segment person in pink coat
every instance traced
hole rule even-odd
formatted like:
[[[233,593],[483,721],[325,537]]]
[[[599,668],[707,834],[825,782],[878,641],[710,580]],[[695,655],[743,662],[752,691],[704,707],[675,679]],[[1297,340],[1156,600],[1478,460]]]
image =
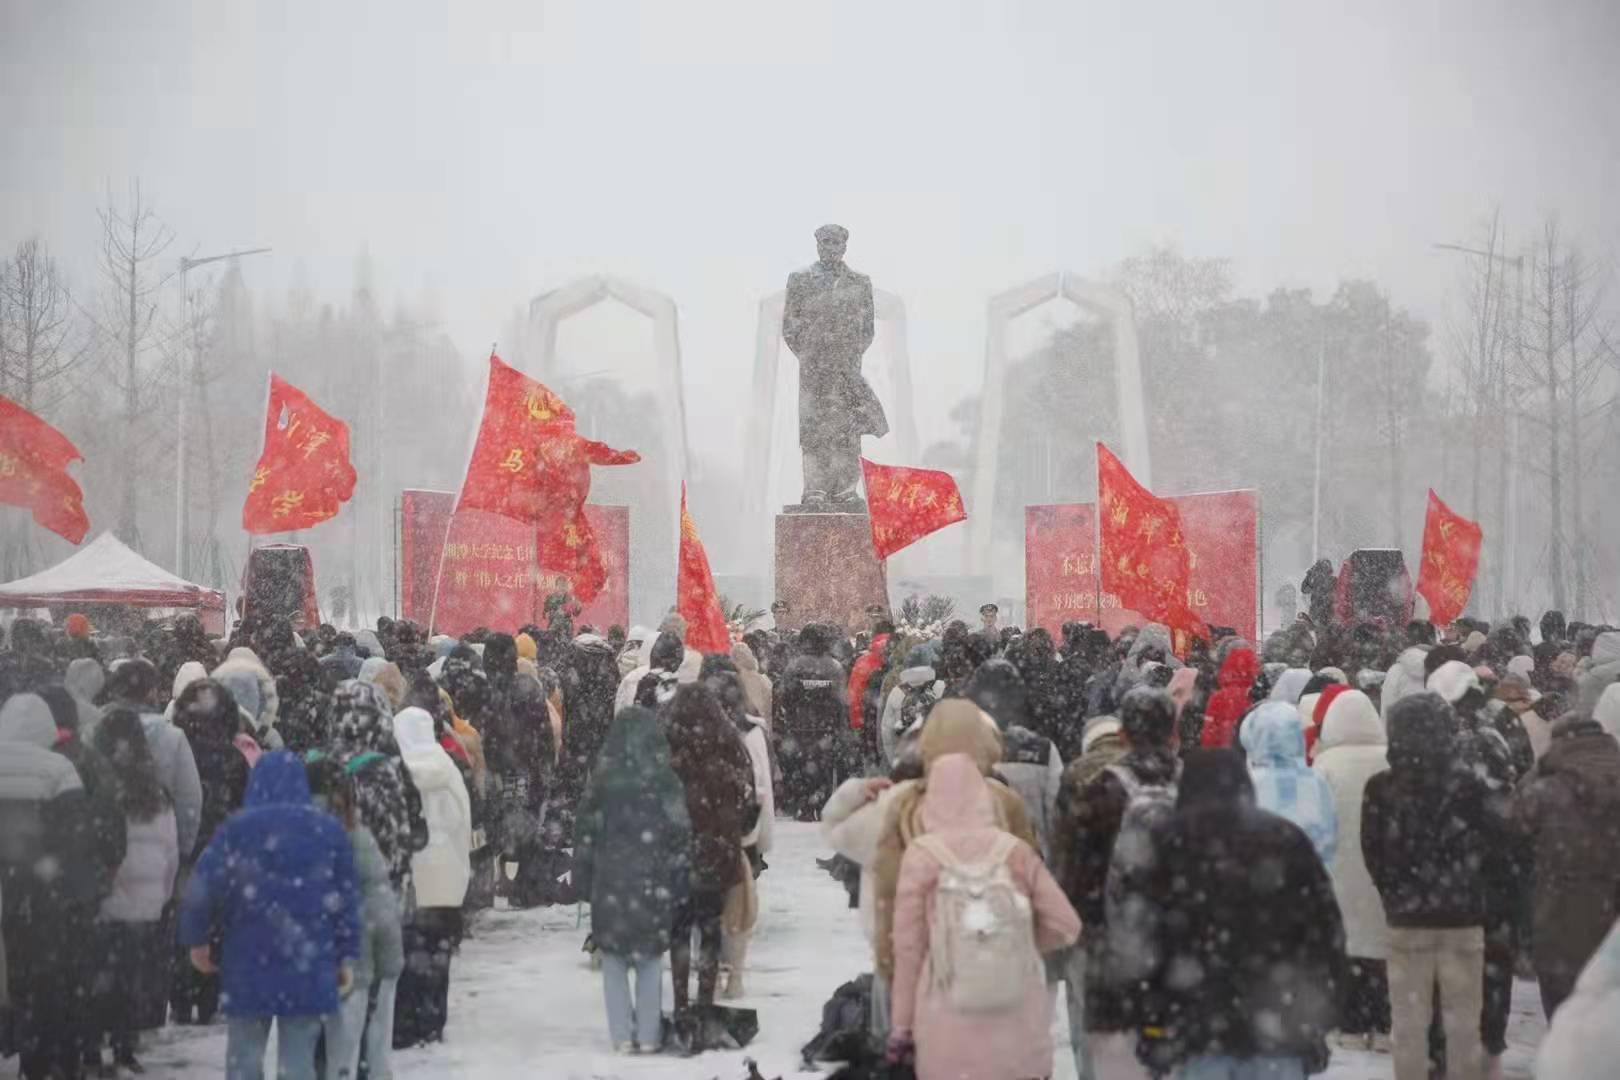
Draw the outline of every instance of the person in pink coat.
[[[942,865],[924,844],[909,845],[900,868],[893,931],[895,964],[890,1055],[896,1061],[914,1046],[919,1080],[1022,1080],[1048,1076],[1053,1072],[1052,1001],[1040,964],[1031,963],[1022,1003],[998,1011],[971,1013],[954,1009],[936,982],[930,960],[930,941]],[[1036,949],[1045,954],[1075,943],[1081,926],[1079,917],[1033,848],[997,828],[989,783],[969,755],[951,753],[934,762],[922,808],[926,833],[940,842],[962,864],[983,860],[1005,839],[1014,845],[1005,861],[1016,889],[1030,901]]]

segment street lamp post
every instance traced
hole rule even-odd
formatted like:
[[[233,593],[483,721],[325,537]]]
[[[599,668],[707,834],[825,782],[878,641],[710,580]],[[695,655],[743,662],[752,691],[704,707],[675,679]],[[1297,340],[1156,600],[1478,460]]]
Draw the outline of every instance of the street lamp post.
[[[209,263],[269,252],[271,247],[235,251],[199,258],[184,257],[180,258],[179,273],[181,305],[182,352],[179,385],[176,397],[176,510],[175,514],[176,544],[175,574],[183,579],[187,573],[187,458],[188,388],[185,384],[185,362],[192,357],[194,342],[190,331],[189,300],[186,281],[189,270]]]

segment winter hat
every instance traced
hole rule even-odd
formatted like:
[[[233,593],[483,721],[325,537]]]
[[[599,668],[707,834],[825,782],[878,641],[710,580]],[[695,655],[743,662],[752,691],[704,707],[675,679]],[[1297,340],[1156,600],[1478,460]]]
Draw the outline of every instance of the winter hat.
[[[1520,676],[1528,680],[1534,672],[1535,663],[1532,657],[1524,655],[1518,655],[1509,660],[1507,664],[1507,672],[1513,675]]]
[[[1426,685],[1427,689],[1436,693],[1449,705],[1456,705],[1468,692],[1482,689],[1477,673],[1466,663],[1461,661],[1448,661],[1429,676]]]
[[[1469,634],[1463,643],[1463,649],[1470,657],[1476,654],[1488,643],[1486,635],[1476,630]]]
[[[987,773],[1002,760],[1003,748],[1001,737],[993,721],[976,704],[959,698],[942,700],[931,709],[920,735],[919,747],[926,769],[938,758],[954,753],[967,753],[979,764],[981,771]]]
[[[1404,697],[1392,706],[1388,719],[1388,744],[1387,759],[1393,769],[1439,770],[1448,765],[1455,743],[1455,717],[1451,708],[1439,694],[1429,691]]]
[[[373,656],[363,662],[359,675],[361,681],[372,683],[383,690],[393,708],[398,711],[404,704],[409,689],[405,679],[397,665],[377,656]]]
[[[534,639],[526,633],[520,633],[515,639],[516,649],[518,658],[534,660],[538,658],[538,646]]]
[[[1185,757],[1182,774],[1179,780],[1176,805],[1178,810],[1204,805],[1230,805],[1240,802],[1252,802],[1254,797],[1253,786],[1245,756],[1236,750],[1199,748],[1189,751]]]
[[[1120,714],[1122,729],[1133,745],[1141,749],[1166,746],[1175,734],[1177,715],[1175,704],[1167,692],[1147,687],[1137,687],[1127,693],[1121,701]]]
[[[87,639],[91,634],[93,628],[88,617],[80,613],[75,613],[67,616],[64,622],[64,629],[68,637],[78,639]]]
[[[1082,755],[1089,753],[1098,742],[1109,736],[1118,736],[1122,731],[1122,726],[1118,718],[1107,715],[1094,717],[1086,721],[1083,731],[1081,749]]]
[[[105,672],[100,663],[91,658],[81,657],[70,662],[64,679],[65,685],[76,697],[88,702],[94,701],[104,688],[106,680]]]

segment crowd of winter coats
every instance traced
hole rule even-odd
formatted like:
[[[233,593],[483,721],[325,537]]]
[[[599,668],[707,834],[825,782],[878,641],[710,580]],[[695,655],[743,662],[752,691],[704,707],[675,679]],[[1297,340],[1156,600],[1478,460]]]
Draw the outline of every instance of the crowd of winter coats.
[[[1323,1071],[1335,1047],[1391,1052],[1397,1080],[1500,1075],[1514,971],[1534,971],[1549,1018],[1564,1006],[1616,918],[1620,882],[1620,631],[1572,624],[1548,612],[1536,643],[1523,619],[1493,627],[1462,621],[1441,638],[1429,624],[1316,627],[1305,617],[1256,646],[1224,631],[1179,659],[1156,624],[1112,638],[1088,624],[1065,625],[1061,649],[1045,631],[972,631],[958,622],[939,634],[908,634],[883,623],[849,652],[843,781],[820,808],[824,836],[859,872],[854,888],[875,955],[870,1027],[894,1059],[913,1055],[920,1077],[1022,1077],[1050,1075],[1049,984],[1065,981],[1079,1076],[1289,1077]],[[1005,861],[1033,917],[1032,935],[1047,960],[1023,998],[1000,1013],[955,1007],[936,952],[949,948],[949,883],[991,847],[986,828],[1021,840]],[[779,698],[804,694],[802,658],[773,676]],[[1619,940],[1591,992],[1618,996]],[[789,714],[778,714],[786,737],[830,737]],[[915,842],[940,831],[946,850]]]

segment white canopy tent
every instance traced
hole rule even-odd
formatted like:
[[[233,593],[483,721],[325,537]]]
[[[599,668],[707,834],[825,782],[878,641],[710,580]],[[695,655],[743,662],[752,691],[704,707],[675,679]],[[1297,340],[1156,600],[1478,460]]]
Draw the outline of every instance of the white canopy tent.
[[[59,564],[25,578],[0,585],[0,608],[32,609],[113,605],[141,608],[196,609],[206,623],[223,624],[226,598],[222,592],[187,582],[143,558],[110,533],[104,533]]]

